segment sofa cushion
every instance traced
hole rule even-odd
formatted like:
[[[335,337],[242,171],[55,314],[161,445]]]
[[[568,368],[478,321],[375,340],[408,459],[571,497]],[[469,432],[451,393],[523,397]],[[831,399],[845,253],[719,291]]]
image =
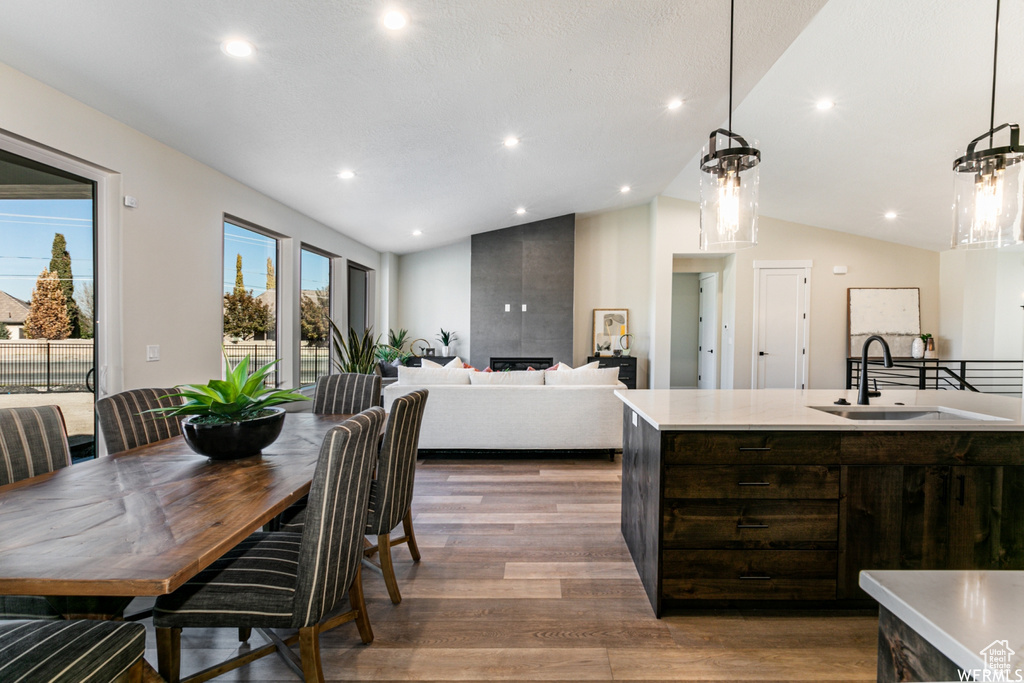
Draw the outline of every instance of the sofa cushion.
[[[558,371],[558,372],[547,373],[545,384],[554,386],[581,385],[607,385],[614,386],[618,384],[619,367],[614,367],[609,368],[589,369],[577,369],[571,372]]]
[[[550,371],[567,371],[586,370],[599,369],[599,360],[586,364],[574,369],[568,364],[560,362],[546,370]]]
[[[470,376],[474,371],[460,368],[400,367],[398,371],[398,385],[414,385],[418,386],[451,384],[466,385],[470,384]]]
[[[473,373],[470,377],[471,384],[476,385],[526,385],[539,386],[544,384],[544,373],[535,371],[511,371],[507,372]]]

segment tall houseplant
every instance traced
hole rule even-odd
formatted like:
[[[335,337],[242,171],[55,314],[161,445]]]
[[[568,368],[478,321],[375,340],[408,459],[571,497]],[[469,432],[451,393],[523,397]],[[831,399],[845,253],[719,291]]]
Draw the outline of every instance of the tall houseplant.
[[[257,454],[279,437],[285,414],[284,408],[276,407],[283,403],[311,400],[306,396],[290,390],[281,390],[265,386],[266,377],[278,360],[269,363],[249,374],[250,358],[247,354],[233,369],[225,354],[225,380],[212,379],[205,385],[179,385],[171,396],[179,396],[185,399],[181,405],[154,409],[146,412],[162,413],[165,418],[186,416],[182,423],[184,437],[189,446],[198,453],[217,459],[233,459]]]
[[[337,326],[334,322],[330,320],[332,344],[335,352],[333,362],[336,369],[340,372],[346,373],[373,374],[376,362],[376,356],[379,339],[373,337],[372,328],[366,328],[361,336],[350,326],[347,337]]]

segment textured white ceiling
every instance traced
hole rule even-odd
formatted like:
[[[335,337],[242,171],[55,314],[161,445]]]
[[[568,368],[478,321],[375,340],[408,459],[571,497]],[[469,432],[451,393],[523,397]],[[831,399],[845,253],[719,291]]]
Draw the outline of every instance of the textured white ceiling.
[[[675,177],[726,113],[728,0],[370,0],[365,2],[314,0],[3,0],[0,22],[0,60],[376,249],[404,253],[452,241],[474,233],[572,212],[592,212],[650,200]],[[810,21],[826,0],[737,1],[736,97],[741,100]],[[248,37],[259,49],[250,61],[231,60],[219,52],[220,41],[234,35]],[[382,28],[378,19],[392,5],[409,14],[410,26],[398,34]],[[765,149],[765,208],[778,206],[769,175],[783,157]],[[665,103],[676,96],[687,99],[685,107],[668,113]],[[356,179],[344,182],[335,177],[343,167],[357,171]],[[523,138],[514,150],[501,146],[506,134]],[[634,188],[627,196],[618,191],[625,183]],[[811,210],[801,220],[818,224]]]
[[[949,249],[952,229],[953,161],[973,138],[989,130],[995,0],[830,0],[736,109],[733,129],[761,141],[760,214],[934,250]],[[1024,0],[1002,1],[996,123],[1024,123]],[[698,160],[694,157],[664,193],[691,200],[699,200]],[[818,111],[814,105],[819,98],[831,98],[838,104],[830,111]],[[895,221],[883,218],[890,209],[900,215]]]

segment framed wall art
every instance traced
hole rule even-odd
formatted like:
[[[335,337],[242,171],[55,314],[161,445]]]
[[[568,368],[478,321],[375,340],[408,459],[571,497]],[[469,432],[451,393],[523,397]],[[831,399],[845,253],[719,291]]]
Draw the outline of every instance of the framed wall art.
[[[864,341],[871,335],[880,335],[887,341],[893,357],[911,357],[911,343],[921,334],[920,311],[920,288],[848,288],[848,357],[855,357],[860,355]],[[881,357],[881,347],[876,344],[869,350],[873,357]]]
[[[593,309],[593,339],[592,348],[596,355],[612,355],[614,350],[619,349],[619,338],[629,332],[628,321],[628,309],[610,308],[606,309]]]

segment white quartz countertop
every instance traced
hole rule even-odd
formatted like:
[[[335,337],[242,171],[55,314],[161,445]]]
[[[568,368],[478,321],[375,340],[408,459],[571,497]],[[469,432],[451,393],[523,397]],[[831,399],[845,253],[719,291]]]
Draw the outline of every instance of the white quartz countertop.
[[[1024,675],[1024,571],[896,571],[871,570],[860,573],[860,586],[884,607],[915,631],[963,670],[984,670],[986,664],[984,651],[995,643],[994,648],[1007,648],[1013,652],[1009,657],[1009,677],[1000,679],[976,676],[975,680],[1021,680],[1015,676]],[[1006,641],[1005,646],[996,642]]]
[[[877,408],[891,406],[939,408],[962,413],[965,419],[923,420],[853,420],[817,410],[812,406],[840,408],[833,403],[844,397],[856,411],[857,390],[799,390],[769,389],[765,390],[616,390],[615,394],[644,420],[659,430],[763,430],[767,429],[869,431],[1024,431],[1020,398],[962,391],[922,390],[885,390],[880,397],[870,399],[870,406]],[[972,415],[985,419],[966,419]]]

